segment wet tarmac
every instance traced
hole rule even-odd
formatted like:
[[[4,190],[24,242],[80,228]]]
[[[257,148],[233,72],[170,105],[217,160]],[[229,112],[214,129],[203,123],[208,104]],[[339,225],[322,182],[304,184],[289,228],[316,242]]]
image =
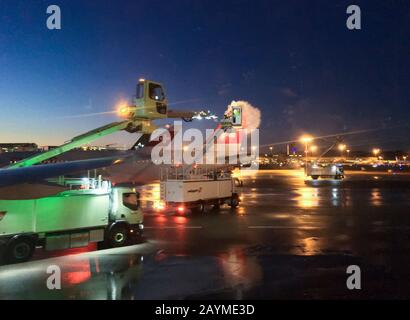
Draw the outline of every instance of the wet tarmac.
[[[145,216],[145,242],[131,247],[97,251],[90,249],[53,255],[38,252],[31,262],[0,267],[0,299],[237,299],[402,299],[410,297],[410,174],[348,172],[345,181],[322,180],[305,182],[302,170],[276,170],[244,175],[243,201],[238,209],[221,208],[220,212],[210,211],[203,215],[180,216],[152,211]],[[47,290],[47,268],[50,264],[60,266],[62,273],[62,290]],[[346,285],[348,265],[357,265],[361,268],[362,290],[349,290]],[[151,185],[144,189],[146,204],[159,195],[157,186]]]

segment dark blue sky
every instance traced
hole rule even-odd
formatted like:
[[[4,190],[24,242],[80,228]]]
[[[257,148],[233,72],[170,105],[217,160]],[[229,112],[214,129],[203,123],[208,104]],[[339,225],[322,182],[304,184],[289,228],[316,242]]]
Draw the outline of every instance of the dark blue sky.
[[[62,117],[111,110],[118,98],[128,98],[133,94],[137,79],[141,76],[163,82],[170,102],[195,99],[191,104],[180,104],[179,108],[211,108],[220,114],[232,100],[246,100],[263,110],[262,143],[296,138],[301,132],[309,132],[316,135],[371,128],[394,127],[371,135],[352,138],[347,142],[361,148],[376,145],[386,148],[401,147],[410,149],[408,124],[410,119],[410,1],[302,1],[214,0],[88,1],[18,1],[2,0],[0,7],[0,141],[33,141],[43,145],[61,143],[76,134],[114,120],[110,115],[67,120]],[[346,28],[346,9],[349,4],[359,4],[362,10],[362,31],[351,31]],[[51,4],[60,5],[62,12],[62,30],[52,32],[46,28],[46,7]]]

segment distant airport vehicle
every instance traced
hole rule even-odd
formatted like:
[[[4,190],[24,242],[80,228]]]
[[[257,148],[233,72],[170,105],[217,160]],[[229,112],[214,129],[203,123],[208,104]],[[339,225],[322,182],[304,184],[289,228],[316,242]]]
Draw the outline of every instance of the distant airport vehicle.
[[[340,164],[326,163],[312,162],[314,163],[309,163],[307,164],[305,169],[306,173],[306,176],[310,176],[313,180],[316,180],[320,178],[332,178],[337,180],[345,178],[344,177],[344,173],[343,166]]]
[[[342,164],[338,163],[332,163],[326,162],[319,160],[323,157],[332,149],[339,143],[339,149],[340,150],[345,150],[346,146],[340,143],[340,138],[338,137],[317,159],[311,162],[306,161],[305,166],[305,172],[306,176],[310,177],[314,180],[321,178],[331,178],[336,180],[340,180],[344,178],[344,169]],[[306,150],[306,159],[307,157],[307,148]],[[344,147],[342,149],[340,147]]]
[[[220,205],[226,204],[235,209],[240,203],[239,190],[241,183],[237,178],[233,178],[229,171],[217,170],[208,170],[206,166],[199,168],[192,168],[188,171],[181,166],[171,167],[164,168],[161,173],[160,190],[161,200],[165,205],[164,209],[169,210],[175,210],[179,213],[182,214],[189,210],[196,212],[203,213],[207,205],[213,205],[217,210]]]
[[[122,187],[112,187],[109,181],[103,180],[100,176],[96,178],[59,178],[48,181],[56,185],[61,186],[64,190],[53,195],[33,199],[19,200],[0,200],[0,246],[4,260],[9,263],[17,263],[29,260],[37,246],[41,246],[48,250],[66,249],[86,246],[90,243],[99,243],[111,247],[120,247],[131,243],[142,235],[143,223],[143,215],[139,203],[139,195],[134,189]]]

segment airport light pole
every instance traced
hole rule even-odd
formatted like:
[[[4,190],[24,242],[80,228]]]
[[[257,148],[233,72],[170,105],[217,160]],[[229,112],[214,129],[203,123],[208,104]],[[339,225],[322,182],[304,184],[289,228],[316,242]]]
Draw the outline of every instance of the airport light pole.
[[[378,159],[379,156],[381,151],[379,148],[373,148],[372,152],[374,156]]]
[[[313,141],[313,137],[306,135],[301,137],[300,141],[305,144],[305,172],[307,172],[308,154],[308,144]]]
[[[344,150],[346,149],[346,145],[344,144],[340,144],[338,147],[341,153],[341,158],[343,158]]]

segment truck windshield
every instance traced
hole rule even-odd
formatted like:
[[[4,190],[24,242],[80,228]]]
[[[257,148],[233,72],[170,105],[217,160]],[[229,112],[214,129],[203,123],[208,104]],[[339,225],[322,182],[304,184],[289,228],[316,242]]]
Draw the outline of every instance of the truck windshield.
[[[144,96],[144,85],[142,83],[138,83],[136,89],[136,98],[138,99],[142,99]]]
[[[128,208],[132,210],[138,210],[140,206],[139,194],[134,192],[130,193],[123,193],[123,205]]]
[[[149,86],[149,95],[151,99],[158,101],[162,101],[166,98],[165,97],[162,87],[160,85],[152,83],[150,83]]]

